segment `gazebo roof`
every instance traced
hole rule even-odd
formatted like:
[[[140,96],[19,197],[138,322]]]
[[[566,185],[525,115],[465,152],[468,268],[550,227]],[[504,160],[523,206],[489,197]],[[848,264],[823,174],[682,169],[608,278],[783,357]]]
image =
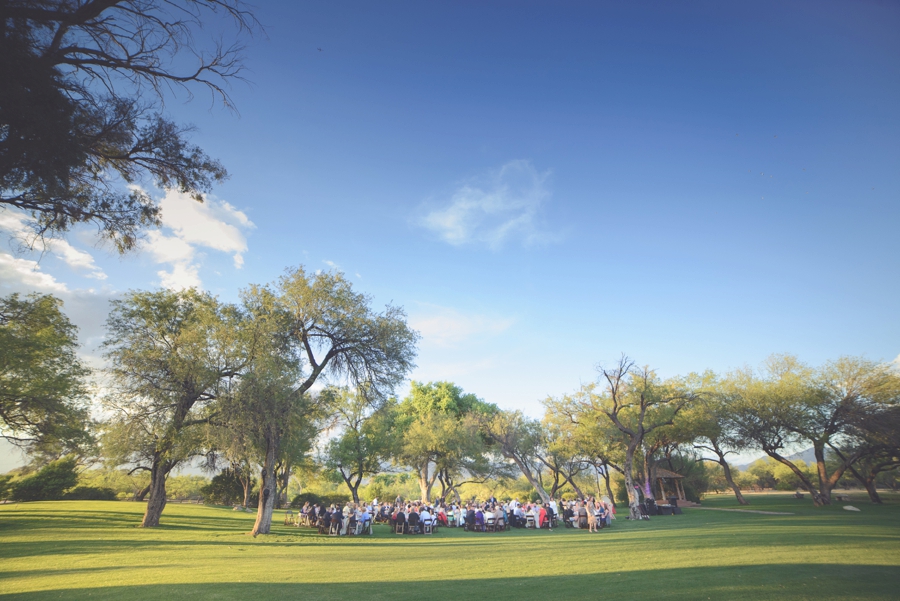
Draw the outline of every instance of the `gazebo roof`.
[[[668,470],[658,467],[654,469],[654,478],[675,479],[683,479],[684,476]]]

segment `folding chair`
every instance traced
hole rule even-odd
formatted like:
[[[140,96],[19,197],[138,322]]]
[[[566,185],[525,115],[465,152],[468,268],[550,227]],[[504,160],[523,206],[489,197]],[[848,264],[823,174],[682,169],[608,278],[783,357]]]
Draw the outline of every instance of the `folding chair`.
[[[496,532],[496,519],[493,517],[487,519],[485,526],[485,531],[488,532]]]
[[[284,525],[293,525],[294,521],[293,511],[291,510],[287,510],[284,514]]]
[[[431,535],[433,532],[433,519],[424,519],[422,523],[423,534],[427,535]]]
[[[340,526],[341,526],[340,522],[336,520],[332,520],[329,530],[329,536],[338,536],[340,532]]]

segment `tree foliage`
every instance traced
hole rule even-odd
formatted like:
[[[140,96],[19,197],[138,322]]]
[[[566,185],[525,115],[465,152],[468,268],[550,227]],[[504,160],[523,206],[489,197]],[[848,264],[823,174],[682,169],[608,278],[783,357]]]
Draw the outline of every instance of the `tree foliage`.
[[[227,82],[241,76],[241,46],[203,40],[207,30],[220,29],[229,19],[238,33],[255,29],[256,20],[234,0],[5,0],[0,6],[0,134],[0,206],[16,207],[33,215],[37,234],[59,234],[76,224],[90,222],[122,252],[133,247],[144,227],[160,224],[160,209],[147,193],[132,185],[130,192],[123,184],[149,184],[186,193],[197,199],[228,174],[222,165],[188,140],[192,128],[171,122],[162,112],[164,98],[172,91],[203,88],[230,107]]]
[[[236,307],[221,304],[212,296],[189,289],[180,291],[133,292],[114,302],[107,322],[106,357],[109,362],[110,390],[105,399],[105,407],[112,413],[111,424],[123,442],[135,440],[131,454],[123,455],[124,462],[148,461],[151,474],[150,500],[143,522],[144,527],[157,526],[166,501],[166,477],[177,465],[199,451],[200,426],[209,422],[213,403],[220,395],[228,378],[237,376],[248,360],[241,315]]]
[[[57,500],[62,499],[66,490],[75,487],[78,478],[77,471],[77,460],[72,456],[68,456],[51,462],[36,472],[14,482],[11,487],[10,499],[14,501],[24,501]]]
[[[0,437],[35,451],[47,448],[57,455],[77,450],[90,441],[86,378],[90,373],[77,356],[77,329],[62,312],[62,301],[52,296],[35,294],[25,297],[15,294],[0,299]]]

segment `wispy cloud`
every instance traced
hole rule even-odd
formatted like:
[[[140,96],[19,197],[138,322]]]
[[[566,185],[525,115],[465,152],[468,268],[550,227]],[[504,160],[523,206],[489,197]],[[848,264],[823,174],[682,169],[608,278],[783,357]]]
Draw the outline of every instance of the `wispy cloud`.
[[[478,314],[467,314],[452,308],[429,305],[425,305],[422,310],[416,312],[410,316],[410,325],[422,335],[423,343],[443,347],[454,347],[477,336],[492,335],[500,334],[510,328],[516,320],[506,317],[494,317]]]
[[[246,232],[255,227],[246,214],[224,201],[208,198],[202,203],[198,203],[185,194],[169,190],[161,201],[163,229],[149,232],[145,247],[157,263],[170,265],[169,269],[157,271],[162,286],[169,288],[201,287],[198,250],[203,248],[232,254],[235,268],[240,270],[244,263],[243,255],[247,250]]]
[[[41,238],[35,235],[30,225],[30,220],[25,214],[10,210],[0,211],[0,230],[6,231],[10,236],[24,247],[31,248],[40,253],[49,253],[62,261],[71,268],[90,278],[101,280],[105,280],[108,276],[96,263],[92,255],[71,245],[67,240],[58,238]]]
[[[429,203],[426,214],[419,219],[419,224],[435,233],[444,241],[456,246],[475,244],[483,244],[494,250],[501,248],[507,241],[517,239],[524,245],[557,241],[560,236],[544,227],[540,219],[541,209],[551,195],[547,185],[550,172],[538,172],[528,160],[514,160],[485,176],[465,183],[453,192],[448,201],[436,206]]]

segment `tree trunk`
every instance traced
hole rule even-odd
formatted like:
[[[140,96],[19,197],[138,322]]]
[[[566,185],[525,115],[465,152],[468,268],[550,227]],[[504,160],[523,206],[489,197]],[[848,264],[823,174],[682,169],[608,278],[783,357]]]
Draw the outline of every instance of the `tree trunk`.
[[[720,465],[722,465],[726,481],[733,491],[739,504],[742,505],[749,505],[749,501],[743,496],[741,491],[734,481],[730,467],[724,457],[720,457]]]
[[[814,446],[814,453],[817,465],[817,473],[819,481],[819,492],[818,497],[822,505],[831,505],[831,491],[833,484],[827,473],[827,468],[825,463],[824,446],[817,443]]]
[[[574,477],[569,477],[568,482],[572,487],[575,491],[578,497],[583,499],[587,498],[582,491],[574,481]]]
[[[274,433],[266,433],[266,456],[261,470],[260,489],[260,496],[256,521],[251,533],[254,537],[260,534],[266,534],[270,532],[276,494],[276,480],[274,472],[275,468],[276,444]]]
[[[645,498],[656,498],[652,490],[650,473],[651,473],[650,467],[652,451],[644,454],[643,467],[643,478],[644,482],[643,491],[645,495]]]
[[[149,492],[150,496],[144,516],[141,525],[144,528],[155,527],[159,525],[160,518],[166,504],[166,480],[168,472],[167,466],[159,457],[159,453],[156,453],[151,471],[151,481],[149,487]]]
[[[608,470],[604,470],[604,474],[603,474],[606,492],[608,497],[613,505],[615,505],[615,498],[613,492],[611,488],[610,476]]]
[[[418,482],[420,489],[420,500],[424,502],[430,502],[431,488],[432,490],[433,482],[428,480],[427,476],[422,478],[421,473],[418,478]]]
[[[526,464],[520,458],[513,454],[505,455],[505,456],[513,460],[522,472],[528,481],[538,493],[541,498],[543,503],[550,503],[550,497],[543,487],[534,476]]]
[[[145,497],[149,492],[151,487],[149,484],[141,490],[137,490],[134,495],[132,501],[139,502],[144,501]]]
[[[289,500],[287,497],[287,491],[289,484],[291,472],[291,467],[290,463],[286,461],[282,467],[281,471],[278,475],[277,482],[277,497],[278,507],[287,507],[289,504]]]
[[[639,520],[641,516],[639,496],[634,488],[633,469],[634,455],[638,445],[634,443],[627,446],[624,468],[625,485],[629,501],[629,517],[633,520]]]
[[[246,509],[249,504],[251,485],[252,480],[251,479],[248,471],[247,475],[240,479],[243,489],[243,502],[242,506]]]
[[[358,493],[359,487],[361,482],[361,478],[357,478],[356,484],[352,484],[348,478],[347,483],[352,495],[353,502],[359,504],[360,501]]]

